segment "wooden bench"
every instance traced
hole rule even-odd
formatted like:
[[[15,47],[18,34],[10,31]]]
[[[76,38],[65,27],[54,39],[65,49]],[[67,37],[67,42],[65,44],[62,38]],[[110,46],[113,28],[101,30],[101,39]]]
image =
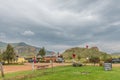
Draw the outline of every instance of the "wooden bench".
[[[49,65],[35,65],[36,69],[39,69],[37,70],[41,69],[45,69],[49,67]]]

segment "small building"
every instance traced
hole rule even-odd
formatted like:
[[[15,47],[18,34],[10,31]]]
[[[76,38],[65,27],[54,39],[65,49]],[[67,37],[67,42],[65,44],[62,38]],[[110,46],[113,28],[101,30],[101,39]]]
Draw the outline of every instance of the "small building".
[[[44,58],[45,62],[50,62],[51,59],[53,62],[56,62],[57,58],[56,56],[45,56]]]
[[[19,63],[21,63],[26,62],[25,58],[21,57],[19,57],[17,61]]]

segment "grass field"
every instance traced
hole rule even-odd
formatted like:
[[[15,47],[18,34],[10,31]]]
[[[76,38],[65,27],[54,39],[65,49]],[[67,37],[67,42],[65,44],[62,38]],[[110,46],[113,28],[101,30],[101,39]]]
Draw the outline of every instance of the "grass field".
[[[52,69],[48,69],[43,71],[44,70],[29,71],[19,72],[6,74],[4,80],[120,80],[120,68],[118,67],[112,69],[112,71],[104,71],[103,67],[101,67],[95,66],[97,67],[91,66],[75,67],[69,66],[66,66],[62,67],[58,67],[54,68],[53,72],[52,73]]]

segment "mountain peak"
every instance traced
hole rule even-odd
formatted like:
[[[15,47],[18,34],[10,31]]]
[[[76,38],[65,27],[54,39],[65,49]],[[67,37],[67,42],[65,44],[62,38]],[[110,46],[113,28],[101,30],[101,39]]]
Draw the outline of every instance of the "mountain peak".
[[[0,41],[0,48],[6,47],[7,45],[7,43]]]
[[[21,42],[17,44],[19,45],[17,46],[27,46],[27,44],[23,42]]]
[[[14,48],[17,54],[19,54],[19,56],[33,56],[38,53],[41,48],[30,45],[25,43],[26,42],[13,43],[9,43],[1,42],[0,40],[0,49],[4,49],[5,50],[7,46],[7,44],[11,44]],[[49,54],[53,52],[51,51],[47,51],[46,49],[46,54]]]
[[[7,44],[4,42],[0,41],[0,44]]]

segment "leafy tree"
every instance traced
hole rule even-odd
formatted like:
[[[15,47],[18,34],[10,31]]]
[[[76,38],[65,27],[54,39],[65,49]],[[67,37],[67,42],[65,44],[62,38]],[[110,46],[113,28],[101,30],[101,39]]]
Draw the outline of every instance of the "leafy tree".
[[[100,62],[100,58],[99,57],[91,56],[89,59],[90,62],[94,63],[94,67],[95,65],[95,64]]]
[[[44,47],[41,49],[40,48],[39,54],[38,52],[37,57],[39,55],[43,58],[45,56],[46,52]]]
[[[101,57],[101,60],[105,62],[111,62],[112,60],[112,59],[111,55],[105,53],[105,55],[104,53]]]
[[[16,57],[16,55],[13,47],[9,44],[8,44],[6,49],[7,50],[3,52],[3,60],[7,61],[8,63],[8,64],[13,61],[15,61]]]
[[[77,58],[80,62],[81,57],[79,54],[77,57]]]
[[[119,60],[120,58],[120,57],[118,58]]]
[[[2,60],[2,53],[0,49],[0,63]]]

